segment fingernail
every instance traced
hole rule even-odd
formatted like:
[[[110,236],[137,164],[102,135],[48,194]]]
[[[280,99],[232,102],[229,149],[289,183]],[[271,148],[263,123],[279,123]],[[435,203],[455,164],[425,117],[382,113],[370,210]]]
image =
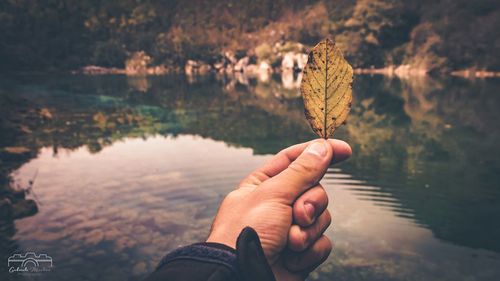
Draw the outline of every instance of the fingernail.
[[[305,202],[304,205],[304,209],[306,214],[308,218],[311,223],[314,222],[315,218],[315,208],[313,204],[308,202]]]
[[[326,143],[324,140],[319,140],[321,141],[316,141],[311,144],[307,147],[306,152],[317,155],[317,156],[322,157],[326,156],[327,152]]]

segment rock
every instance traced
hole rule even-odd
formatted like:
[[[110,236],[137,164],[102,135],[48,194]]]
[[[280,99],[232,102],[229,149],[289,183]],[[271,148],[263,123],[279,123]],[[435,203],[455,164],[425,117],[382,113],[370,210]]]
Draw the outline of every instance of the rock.
[[[234,70],[232,65],[228,65],[224,68],[223,69],[223,73],[227,74],[231,74],[235,71]]]
[[[308,55],[303,53],[297,53],[295,57],[297,65],[297,68],[301,70],[306,66],[308,59]]]
[[[211,66],[201,61],[188,60],[185,65],[185,74],[189,76],[198,75],[204,75],[208,73],[212,69]]]
[[[270,64],[265,61],[264,61],[259,64],[259,72],[271,72],[271,69],[272,71]]]
[[[233,74],[238,83],[242,85],[249,85],[249,81],[247,75],[242,74],[244,73],[237,72]]]
[[[52,114],[48,108],[42,108],[39,113],[42,118],[50,120],[53,119],[53,115]]]
[[[217,61],[219,62],[215,62],[213,65],[214,69],[218,71],[219,71],[224,68],[225,64],[225,62],[223,61]]]
[[[284,71],[288,69],[293,69],[295,64],[295,55],[293,52],[289,52],[285,54],[282,60],[281,67],[282,71]]]
[[[17,189],[11,188],[9,190],[9,194],[8,196],[11,200],[15,202],[19,200],[24,200],[26,196],[26,194],[25,190],[21,189]]]
[[[245,68],[248,66],[249,62],[249,57],[243,57],[235,64],[234,69],[235,72],[244,72]]]
[[[258,75],[259,71],[259,67],[258,66],[254,64],[250,64],[244,69],[244,73],[248,75],[254,76]]]
[[[184,70],[185,70],[185,74],[190,76],[195,74],[195,70],[198,66],[197,62],[193,60],[188,60],[185,65]]]
[[[303,72],[299,72],[295,81],[295,86],[297,89],[301,87],[300,86],[302,81],[303,76]],[[300,91],[299,92],[300,94]]]
[[[153,67],[147,68],[147,74],[157,75],[161,75],[169,73],[176,72],[176,69],[172,68],[169,68],[165,65],[159,65]]]
[[[28,199],[30,200],[21,200],[17,202],[13,205],[13,212],[12,217],[15,218],[15,219],[33,215],[38,212],[38,208],[35,201]]]
[[[212,70],[212,67],[208,64],[202,64],[198,69],[198,74],[203,75],[204,75],[208,73]]]
[[[13,208],[12,204],[10,200],[6,198],[4,198],[0,200],[0,220],[11,220],[12,218],[13,212]]]
[[[421,67],[405,64],[406,65],[401,65],[394,69],[393,71],[396,76],[403,79],[408,79],[413,76],[426,76],[429,71],[430,70]]]
[[[282,71],[281,76],[282,84],[285,89],[294,89],[295,85],[294,81],[293,72],[291,69],[286,69]]]
[[[271,66],[266,62],[261,62],[259,66],[258,73],[258,77],[261,82],[268,82],[270,78],[270,74],[272,70]]]
[[[235,64],[237,63],[237,59],[234,53],[230,51],[226,51],[225,53],[224,51],[224,57],[228,60],[230,64]]]
[[[151,63],[152,59],[151,57],[147,55],[144,51],[140,51],[132,54],[130,58],[126,60],[125,65],[125,71],[127,75],[143,75],[147,74],[148,70],[148,65]]]
[[[125,73],[125,70],[116,68],[109,68],[92,65],[88,66],[86,66],[81,69],[81,73],[89,75],[93,75],[112,74],[121,74]],[[75,72],[78,73],[78,71]]]

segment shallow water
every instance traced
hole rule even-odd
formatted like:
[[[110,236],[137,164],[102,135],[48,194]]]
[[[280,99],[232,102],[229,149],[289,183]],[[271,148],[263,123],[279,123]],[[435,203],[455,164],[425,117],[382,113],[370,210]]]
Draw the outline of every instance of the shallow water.
[[[139,280],[152,270],[165,253],[179,246],[203,240],[207,235],[211,221],[221,200],[248,173],[285,146],[315,138],[304,119],[296,84],[282,84],[278,76],[266,82],[242,78],[238,81],[208,78],[195,80],[178,77],[127,78],[123,76],[55,76],[39,75],[4,77],[0,82],[2,180],[10,175],[16,185],[24,187],[34,178],[33,194],[28,197],[36,199],[39,210],[34,216],[0,224],[0,278],[6,280]],[[312,280],[500,280],[500,128],[498,124],[500,101],[500,82],[495,80],[419,79],[409,81],[365,76],[355,80],[353,111],[346,126],[340,129],[336,136],[349,142],[355,150],[352,159],[330,169],[322,182],[329,194],[334,225],[326,232],[334,244],[334,251],[327,261],[310,276]],[[14,253],[30,251],[51,255],[54,267],[51,272],[34,275],[8,274],[7,258]],[[12,153],[12,147],[23,147],[22,153]]]

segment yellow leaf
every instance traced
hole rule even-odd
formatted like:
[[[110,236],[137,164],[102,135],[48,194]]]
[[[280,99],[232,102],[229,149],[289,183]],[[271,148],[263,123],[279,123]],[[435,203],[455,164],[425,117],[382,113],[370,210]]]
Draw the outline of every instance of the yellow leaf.
[[[303,71],[303,76],[300,87],[304,102],[305,110],[305,114],[314,132],[319,136],[326,139],[332,136],[336,128],[340,126],[345,122],[351,106],[352,96],[353,69],[344,58],[339,47],[335,43],[328,39],[324,39],[315,46],[309,54],[307,64]]]

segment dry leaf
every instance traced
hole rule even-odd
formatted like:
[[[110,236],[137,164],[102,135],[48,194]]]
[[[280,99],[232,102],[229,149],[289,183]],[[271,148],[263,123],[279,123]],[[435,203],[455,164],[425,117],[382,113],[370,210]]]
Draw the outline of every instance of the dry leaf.
[[[300,87],[304,102],[306,117],[315,133],[319,136],[326,139],[332,136],[336,128],[344,123],[351,107],[352,95],[353,69],[344,58],[339,47],[335,43],[328,39],[324,39],[315,46],[309,54],[307,64],[303,71],[303,76]]]

